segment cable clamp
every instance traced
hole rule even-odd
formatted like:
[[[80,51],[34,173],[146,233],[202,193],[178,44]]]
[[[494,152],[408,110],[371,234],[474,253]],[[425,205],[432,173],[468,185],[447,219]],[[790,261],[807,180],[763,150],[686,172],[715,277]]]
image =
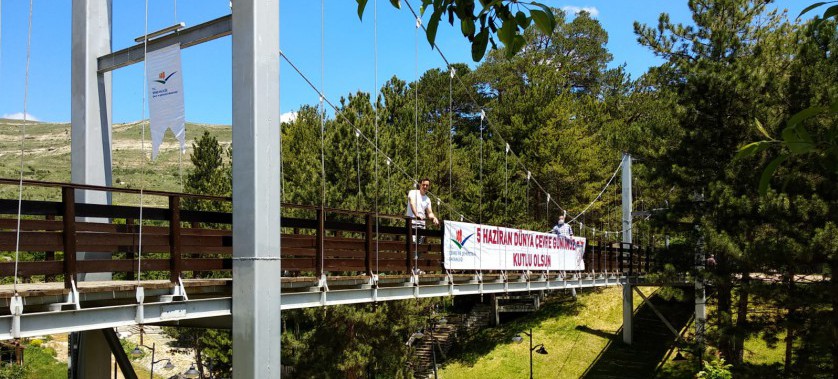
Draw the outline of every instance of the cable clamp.
[[[12,320],[12,326],[11,331],[12,337],[16,339],[19,338],[21,333],[20,328],[20,318],[23,312],[23,307],[24,305],[23,298],[16,292],[10,300],[10,311],[13,317]]]

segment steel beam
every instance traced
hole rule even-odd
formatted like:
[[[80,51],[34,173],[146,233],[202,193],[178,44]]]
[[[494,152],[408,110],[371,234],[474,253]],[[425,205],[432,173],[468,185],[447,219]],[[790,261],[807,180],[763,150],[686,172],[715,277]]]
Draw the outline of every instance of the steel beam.
[[[233,3],[232,27],[233,33],[232,49],[233,115],[233,159],[233,282],[233,354],[234,378],[271,378],[280,376],[280,346],[281,322],[280,286],[275,285],[281,281],[280,246],[280,188],[279,163],[281,159],[279,105],[279,0],[238,0]]]
[[[596,279],[585,279],[520,282],[514,281],[471,284],[442,284],[411,286],[397,286],[367,289],[359,288],[355,289],[284,293],[281,299],[281,310],[338,305],[438,297],[484,294],[529,293],[534,291],[613,286],[627,283],[625,278],[600,278]],[[24,313],[20,316],[20,332],[22,337],[85,331],[94,331],[97,335],[99,329],[136,325],[137,303],[75,310],[68,310],[52,312]],[[195,299],[183,301],[143,303],[144,323],[187,326],[230,328],[234,300],[229,296],[207,299]],[[13,316],[0,316],[0,340],[13,339],[11,332]],[[278,329],[280,324],[278,318],[272,327]],[[240,304],[236,297],[236,307]],[[637,283],[636,278],[631,281]]]
[[[98,73],[104,73],[143,61],[145,57],[145,49],[150,52],[175,44],[180,44],[182,49],[233,34],[232,33],[232,18],[230,14],[201,24],[178,31],[149,41],[147,47],[142,43],[108,54],[98,57]]]
[[[631,345],[633,341],[633,313],[634,309],[633,302],[632,284],[628,283],[623,284],[622,292],[623,316],[623,342],[627,344]]]
[[[71,332],[87,331],[131,325],[136,325],[135,317],[138,304],[125,305],[53,312],[30,313],[21,315],[21,337],[30,337]],[[223,316],[230,314],[232,307],[232,300],[228,298],[193,300],[180,302],[160,303],[143,303],[145,323],[153,323],[189,319]],[[6,340],[14,338],[10,333],[13,316],[1,316],[0,321],[0,340]],[[103,343],[104,348],[108,349],[107,343]],[[94,334],[102,335],[98,331]]]

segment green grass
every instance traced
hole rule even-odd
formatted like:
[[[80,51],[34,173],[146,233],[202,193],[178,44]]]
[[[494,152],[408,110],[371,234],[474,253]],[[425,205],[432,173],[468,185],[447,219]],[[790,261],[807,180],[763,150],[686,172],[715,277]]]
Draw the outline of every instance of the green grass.
[[[32,379],[59,379],[67,377],[67,364],[59,362],[55,357],[55,351],[52,349],[30,345],[26,347],[24,355],[24,364],[27,373],[25,378]]]
[[[613,287],[599,291],[581,292],[577,302],[566,302],[548,301],[539,312],[507,324],[481,331],[466,347],[459,359],[446,364],[440,372],[438,377],[455,379],[524,378],[529,372],[529,349],[527,337],[522,334],[524,342],[520,344],[511,343],[512,335],[533,328],[533,345],[544,343],[549,355],[533,354],[533,375],[539,378],[579,378],[609,343],[608,335],[616,333],[622,324],[622,301],[621,288]],[[635,295],[635,306],[641,304],[641,299]]]

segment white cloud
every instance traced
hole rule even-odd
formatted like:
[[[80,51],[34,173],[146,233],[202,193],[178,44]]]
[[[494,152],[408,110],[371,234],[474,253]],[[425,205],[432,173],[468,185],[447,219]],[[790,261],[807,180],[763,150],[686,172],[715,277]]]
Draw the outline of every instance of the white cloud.
[[[280,121],[281,123],[286,122],[292,122],[296,120],[297,116],[297,112],[295,112],[291,111],[291,112],[284,113],[280,115]]]
[[[596,7],[590,6],[591,7],[568,6],[563,6],[561,9],[568,14],[572,14],[574,15],[584,11],[590,14],[591,17],[597,17],[600,11]]]
[[[18,120],[23,120],[23,116],[25,115],[21,112],[16,112],[18,113],[6,114],[0,116],[0,118]],[[26,120],[29,121],[40,121],[38,118],[32,115],[27,113],[26,116]]]

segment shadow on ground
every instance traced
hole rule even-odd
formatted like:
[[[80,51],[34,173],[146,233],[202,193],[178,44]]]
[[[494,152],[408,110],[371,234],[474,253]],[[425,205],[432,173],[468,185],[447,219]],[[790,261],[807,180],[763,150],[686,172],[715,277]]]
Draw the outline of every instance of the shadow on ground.
[[[615,378],[650,378],[655,377],[658,364],[663,361],[668,351],[675,341],[674,335],[656,315],[649,304],[645,302],[635,311],[633,334],[634,340],[632,345],[624,344],[622,340],[622,328],[615,334],[582,326],[576,327],[579,330],[610,339],[609,343],[582,376],[584,378],[608,379]],[[681,330],[689,323],[694,310],[692,299],[681,301],[674,299],[666,300],[656,294],[648,297],[650,302],[660,311],[676,330]]]

